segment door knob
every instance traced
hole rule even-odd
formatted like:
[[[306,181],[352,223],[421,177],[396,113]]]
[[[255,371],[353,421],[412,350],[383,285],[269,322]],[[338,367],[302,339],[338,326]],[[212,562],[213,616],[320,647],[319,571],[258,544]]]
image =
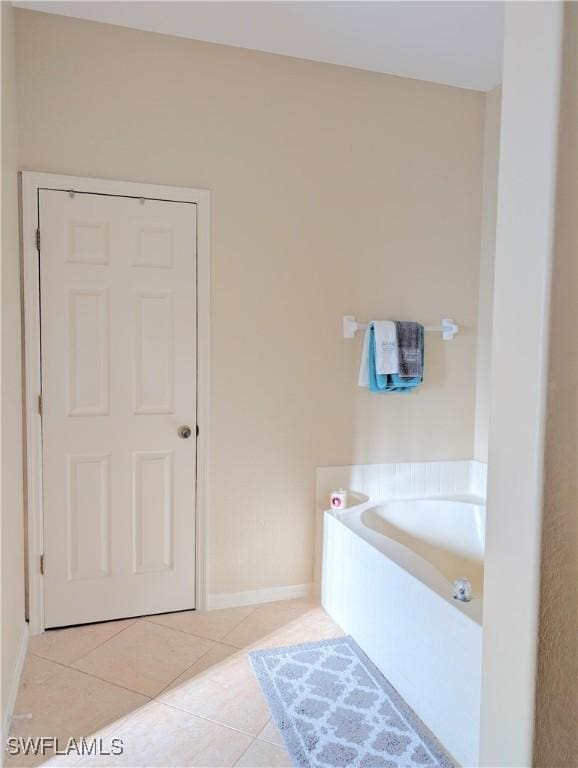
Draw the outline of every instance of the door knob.
[[[182,425],[178,428],[177,432],[179,437],[183,439],[187,439],[191,436],[192,432],[191,428],[187,425]]]

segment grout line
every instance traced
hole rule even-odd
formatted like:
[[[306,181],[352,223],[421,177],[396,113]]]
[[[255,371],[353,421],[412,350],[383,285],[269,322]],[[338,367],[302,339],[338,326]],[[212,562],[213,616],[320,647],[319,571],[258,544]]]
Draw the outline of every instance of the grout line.
[[[250,616],[246,617],[235,629],[230,631],[224,638],[223,644],[237,648],[237,650],[244,650],[248,652],[255,649],[265,640],[281,630],[293,625],[302,619],[316,609],[322,607],[319,603],[313,603],[304,611],[295,615],[291,615],[283,620],[283,623],[276,625],[272,628],[268,629],[265,634],[258,637],[247,643],[245,643],[241,646],[234,646],[231,641],[227,642],[227,639],[231,633],[240,627]],[[265,606],[271,604],[262,604]]]
[[[229,649],[234,652],[232,655],[244,652],[246,648],[238,648],[234,646],[223,643],[219,641],[214,641],[213,645],[205,651],[190,665],[166,685],[159,693],[155,695],[154,700],[158,700],[158,697],[167,692],[167,691],[175,682],[179,678],[197,664],[203,657],[217,646],[219,645]],[[226,660],[226,659],[217,662],[212,666],[216,666]],[[213,668],[211,667],[206,670],[206,672],[210,671]]]
[[[59,664],[66,667],[74,669],[73,664],[84,658],[95,650],[100,647],[113,638],[116,637],[134,625],[138,621],[138,617],[134,619],[124,619],[119,621],[130,621],[131,623],[127,626],[120,629],[105,639],[100,642],[89,651],[68,663],[56,661],[48,656],[43,656],[41,653],[33,651],[29,651],[31,654],[48,661]],[[84,626],[96,626],[94,625],[78,625],[78,627],[74,627],[74,629],[83,627]],[[67,628],[62,629],[56,629],[55,632],[64,632]]]
[[[256,736],[248,745],[246,748],[237,759],[233,767],[234,768],[239,765],[239,763],[251,747],[257,740]]]
[[[145,617],[139,617],[136,621],[146,622],[147,623],[152,624],[176,631],[201,640],[207,640],[229,646],[230,647],[235,647],[222,641],[225,637],[236,629],[260,607],[260,604],[256,604],[248,614],[236,624],[225,632],[224,638],[218,639],[210,638],[195,634],[186,630],[181,629],[156,621],[151,620],[151,617],[143,616]],[[220,610],[229,610],[227,609],[217,609]]]
[[[271,746],[275,747],[286,752],[287,752],[287,748],[283,745],[281,745],[276,742],[270,741],[260,736],[259,736],[255,738],[255,740],[268,745]]]
[[[173,631],[186,635],[191,638],[207,642],[216,643],[221,641],[215,640],[216,639],[194,634],[185,630],[156,622],[150,621],[147,619],[140,619],[141,622]]]
[[[188,715],[232,731],[249,738],[250,742],[245,749],[237,759],[235,765],[239,763],[242,758],[256,741],[275,747],[279,749],[285,749],[280,745],[261,737],[260,735],[271,719],[269,715],[256,735],[211,718],[190,711],[176,704],[158,700],[158,697],[181,675],[192,667],[216,645],[221,645],[230,649],[235,653],[247,655],[250,649],[263,640],[261,637],[260,639],[248,647],[240,648],[224,642],[216,641],[211,641],[210,647],[205,651],[190,665],[172,681],[160,691],[153,696],[148,695],[98,676],[92,673],[64,663],[45,658],[29,650],[30,654],[57,666],[62,669],[68,669],[117,688],[137,695],[143,699],[133,710],[118,718],[120,722],[115,725],[110,725],[107,729],[107,738],[110,738],[122,728],[130,717],[134,716],[137,711],[146,706],[153,701],[160,704],[184,713]],[[133,622],[99,645],[103,645],[114,637],[118,636],[122,632],[135,624],[134,620]],[[239,626],[250,617],[259,606],[257,606],[229,632],[231,632]],[[290,618],[287,623],[291,624],[304,618],[306,613]],[[76,663],[86,657],[81,657]],[[185,632],[183,634],[191,635]],[[75,763],[76,766],[81,763]],[[278,630],[273,630],[273,633]]]
[[[261,738],[257,735],[250,743],[247,747],[239,757],[233,766],[238,766],[241,760],[249,750],[255,743],[259,742],[268,746],[281,750],[287,754],[289,754],[285,746],[282,746],[276,743]]]
[[[271,741],[262,735],[263,731],[271,722],[280,735],[281,733],[270,711],[271,716],[265,724],[259,733],[256,737],[256,740],[261,741],[267,744],[279,747],[279,748],[286,749],[283,742],[283,746],[275,742]],[[283,737],[281,735],[281,741],[283,741]]]
[[[61,664],[64,667],[84,674],[92,678],[103,681],[145,697],[152,701],[156,701],[158,696],[165,692],[167,688],[175,682],[182,674],[193,666],[207,653],[219,644],[227,647],[236,652],[243,650],[230,645],[216,641],[210,641],[205,638],[198,638],[188,633],[175,630],[190,637],[208,642],[212,644],[193,662],[178,674],[159,691],[152,695],[142,693],[142,692],[117,683],[113,683],[108,679],[100,676],[95,673],[91,673],[72,665],[69,666]],[[77,663],[91,654],[87,654],[74,662]]]
[[[88,657],[91,653],[107,643],[108,642],[130,628],[133,624],[141,621],[143,619],[139,618],[129,626],[124,628],[117,633],[101,643],[90,651],[82,656],[76,659],[69,665],[65,665],[72,669],[79,671],[83,671],[72,665],[79,662]],[[187,637],[207,643],[207,642],[211,644],[206,650],[202,652],[201,657],[215,646],[219,641],[215,641],[208,638],[200,637],[187,632],[183,630],[174,629],[174,631],[187,636]],[[167,630],[173,630],[173,628],[165,625],[159,625],[154,622],[147,622],[149,623]],[[96,677],[96,675],[90,675]],[[103,678],[97,678],[100,679],[105,679]],[[131,688],[127,690],[132,690]],[[195,661],[193,664],[197,662]],[[199,657],[198,656],[197,661]]]
[[[150,621],[146,618],[142,618],[138,620],[142,623],[148,624],[168,630],[180,633],[194,639],[206,642],[217,643],[221,641],[211,638],[205,637],[198,635],[196,635],[190,632],[164,624],[161,624],[157,622]]]
[[[243,652],[248,653],[256,644],[285,626],[303,618],[309,611],[292,617],[284,624],[271,630],[268,634],[251,643],[240,646],[236,646],[229,642],[226,642],[226,638],[252,616],[259,608],[266,607],[270,603],[254,604],[250,613],[242,619],[228,631],[222,640],[215,640],[198,636],[185,631],[164,625],[160,625],[156,622],[148,621],[148,617],[140,617],[118,620],[131,622],[101,642],[85,654],[68,663],[52,659],[32,650],[28,649],[29,654],[65,669],[69,669],[138,695],[145,697],[150,701],[155,699],[181,675],[193,666],[211,650],[217,645],[222,645],[237,653]],[[166,629],[175,631],[198,640],[212,643],[194,662],[183,670],[160,691],[153,696],[141,692],[86,671],[74,665],[79,663],[93,652],[129,629],[137,623],[142,621],[159,626]]]
[[[144,697],[151,701],[155,700],[163,693],[185,672],[193,666],[210,650],[218,644],[223,645],[236,652],[242,651],[243,649],[224,642],[198,636],[188,632],[151,621],[148,621],[148,617],[138,617],[131,620],[130,624],[104,640],[85,654],[75,659],[68,664],[60,661],[55,661],[36,652],[28,650],[31,655],[57,665],[62,668],[72,670],[130,692]],[[152,696],[114,682],[79,668],[73,665],[83,660],[93,652],[121,634],[137,623],[142,621],[183,634],[190,638],[212,643],[197,659],[178,674],[159,691]],[[229,634],[253,614],[260,605],[256,605],[247,616],[242,619],[225,634]]]
[[[233,628],[228,631],[223,638],[223,644],[228,645],[230,647],[234,647],[240,650],[248,646],[246,644],[240,647],[234,646],[231,642],[227,643],[226,641],[229,635],[241,627],[248,619],[252,617],[257,610],[257,608],[262,606],[257,606],[250,614],[243,619]],[[266,603],[261,605],[267,605]]]
[[[63,669],[70,670],[107,684],[146,698],[149,702],[153,700],[151,696],[119,684],[76,667],[67,665],[57,661],[53,661],[49,659],[46,659],[31,651],[29,651],[30,654],[45,661],[55,664]]]
[[[253,740],[257,740],[257,736],[241,729],[203,715],[195,713],[181,707],[176,704],[162,701],[164,702],[156,702],[182,712],[185,712],[191,716],[202,720],[228,729],[240,734],[251,737]],[[259,732],[264,728],[268,721],[267,720]]]
[[[117,632],[116,632],[105,640],[97,645],[93,648],[86,654],[76,659],[71,662],[70,668],[73,668],[72,664],[77,662],[91,653],[95,650],[114,638],[117,637],[138,622],[138,618],[134,618],[128,626],[124,627]]]
[[[237,652],[242,651],[249,647],[250,646],[244,646],[241,648],[233,645],[229,643],[225,643],[221,641],[218,641],[218,644]]]
[[[219,643],[215,641],[212,646],[211,646],[199,656],[196,660],[169,682],[167,684],[161,691],[154,696],[154,700],[158,700],[158,697],[164,693],[174,684],[177,679],[183,675],[193,667],[211,650]]]

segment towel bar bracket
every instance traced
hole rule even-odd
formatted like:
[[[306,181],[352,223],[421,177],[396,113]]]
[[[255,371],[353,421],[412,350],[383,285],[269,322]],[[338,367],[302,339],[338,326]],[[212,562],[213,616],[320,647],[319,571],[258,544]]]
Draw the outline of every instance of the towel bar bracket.
[[[452,340],[459,331],[459,326],[451,319],[447,318],[443,318],[440,325],[428,325],[424,326],[424,330],[428,332],[441,332],[444,341]],[[343,337],[347,339],[353,339],[356,332],[367,328],[367,323],[362,323],[357,321],[355,315],[345,315],[343,318]]]

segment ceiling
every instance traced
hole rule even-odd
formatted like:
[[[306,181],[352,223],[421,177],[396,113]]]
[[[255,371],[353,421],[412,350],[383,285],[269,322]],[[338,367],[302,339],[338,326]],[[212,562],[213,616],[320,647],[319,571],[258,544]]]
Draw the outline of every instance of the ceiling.
[[[502,37],[504,2],[381,1],[259,1],[146,0],[95,2],[90,0],[29,2],[25,0],[12,0],[15,6],[139,29],[336,64],[484,91],[490,90],[501,81]]]

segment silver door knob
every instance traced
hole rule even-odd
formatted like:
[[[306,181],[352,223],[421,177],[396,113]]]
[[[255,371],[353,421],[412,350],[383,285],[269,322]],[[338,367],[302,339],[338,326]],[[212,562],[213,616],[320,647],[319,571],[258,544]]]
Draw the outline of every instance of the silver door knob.
[[[179,437],[183,439],[187,439],[191,436],[192,432],[191,428],[187,425],[180,425],[177,431]]]

